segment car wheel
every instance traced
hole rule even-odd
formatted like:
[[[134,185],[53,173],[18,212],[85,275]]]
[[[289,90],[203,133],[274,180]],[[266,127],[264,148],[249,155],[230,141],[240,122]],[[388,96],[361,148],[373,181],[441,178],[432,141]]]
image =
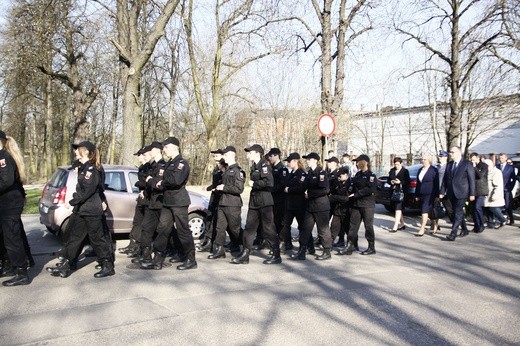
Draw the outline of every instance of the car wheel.
[[[62,243],[66,243],[66,242],[68,239],[68,235],[66,230],[70,219],[70,217],[66,219],[65,219],[61,225],[58,232],[57,233],[58,238],[60,239]]]
[[[390,205],[384,205],[385,209],[389,212],[394,213],[395,211],[394,207]]]
[[[206,228],[206,221],[204,216],[198,213],[192,213],[190,214],[189,215],[189,228],[192,233],[193,238],[196,239],[203,239]]]

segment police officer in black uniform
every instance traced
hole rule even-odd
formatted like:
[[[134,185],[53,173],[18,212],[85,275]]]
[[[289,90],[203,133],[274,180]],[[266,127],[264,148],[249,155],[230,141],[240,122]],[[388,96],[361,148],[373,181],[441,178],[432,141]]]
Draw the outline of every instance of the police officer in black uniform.
[[[247,152],[248,161],[252,161],[250,177],[250,182],[251,190],[249,202],[249,206],[243,238],[243,250],[241,254],[232,259],[231,263],[238,264],[245,264],[249,263],[249,258],[253,245],[253,238],[260,224],[262,228],[262,233],[272,252],[272,256],[262,262],[265,264],[278,264],[282,262],[280,255],[279,240],[274,224],[273,207],[274,204],[271,190],[274,185],[274,179],[272,173],[270,164],[263,158],[264,150],[259,144],[255,144],[247,148],[243,149]]]
[[[7,256],[10,261],[9,266],[13,267],[13,278],[9,280],[2,282],[2,286],[11,286],[26,285],[31,283],[27,273],[27,258],[22,237],[23,227],[21,216],[25,202],[25,192],[23,186],[25,177],[22,154],[13,138],[6,136],[5,132],[0,131],[0,235],[3,239],[3,245],[5,248],[4,256]],[[7,261],[3,260],[2,272],[7,273],[11,269],[3,266],[7,266]]]
[[[93,275],[97,278],[115,275],[112,245],[105,235],[102,221],[103,211],[100,187],[100,182],[102,178],[101,172],[102,168],[100,162],[99,153],[95,145],[89,141],[85,141],[78,144],[72,144],[81,165],[78,169],[78,180],[73,197],[68,203],[73,209],[73,213],[76,214],[73,224],[69,223],[66,231],[70,234],[69,239],[62,252],[65,259],[60,265],[53,268],[47,268],[47,271],[53,276],[59,276],[65,278],[69,276],[71,272],[71,261],[75,260],[84,240],[87,235],[101,265],[101,270]]]
[[[327,172],[318,163],[321,157],[316,153],[312,152],[306,156],[303,156],[307,161],[309,168],[305,181],[307,189],[307,202],[303,230],[300,234],[300,248],[297,254],[293,254],[291,258],[297,260],[305,260],[305,248],[304,244],[308,244],[310,238],[312,240],[312,230],[315,224],[316,224],[321,242],[323,246],[323,251],[322,255],[316,257],[317,260],[327,260],[331,258],[331,253],[332,243],[331,234],[329,226],[329,220],[330,204],[328,196],[329,190],[329,182]]]
[[[245,173],[236,162],[236,149],[232,146],[228,146],[222,150],[224,159],[227,167],[222,176],[222,183],[216,187],[216,191],[221,191],[222,194],[217,209],[217,216],[216,235],[215,240],[216,246],[213,253],[207,257],[211,259],[226,258],[224,245],[226,241],[226,229],[230,233],[230,237],[235,247],[239,246],[238,242],[241,225],[241,208],[243,204],[240,194],[244,191],[244,185]]]
[[[372,255],[376,253],[374,244],[375,240],[374,228],[373,227],[375,204],[375,193],[377,189],[377,183],[376,176],[370,170],[370,158],[363,153],[354,160],[357,164],[358,171],[352,179],[352,188],[348,197],[352,200],[351,209],[351,217],[349,235],[352,241],[348,241],[346,248],[340,252],[348,255],[357,250],[358,234],[359,229],[362,219],[365,227],[365,236],[369,244],[368,248],[360,253],[363,255]]]
[[[142,252],[140,257],[132,259],[132,263],[152,262],[152,252],[151,248],[154,234],[159,223],[159,218],[161,213],[163,196],[162,189],[156,186],[157,182],[161,180],[164,173],[165,165],[161,150],[163,146],[160,142],[154,141],[149,146],[151,158],[149,173],[145,180],[146,184],[145,193],[149,197],[149,201],[148,205],[145,209],[144,217],[141,226],[141,246]]]
[[[266,155],[272,167],[272,172],[274,181],[274,185],[271,191],[273,198],[274,206],[273,208],[274,220],[276,232],[280,239],[280,241],[285,241],[281,234],[283,226],[283,220],[285,212],[286,194],[284,190],[287,186],[289,176],[289,172],[288,170],[280,159],[281,152],[279,148],[271,148],[269,152]],[[292,241],[285,242],[285,250],[293,250]]]
[[[291,225],[295,217],[296,218],[300,235],[303,231],[306,200],[305,196],[306,186],[305,180],[306,178],[306,172],[301,162],[299,153],[293,152],[284,160],[288,162],[287,166],[291,169],[284,192],[286,195],[286,203],[283,221],[283,228],[280,235],[280,239],[285,242],[287,250],[287,243],[292,247]],[[308,246],[304,245],[303,254]],[[310,244],[314,245],[312,238]],[[300,249],[303,247],[300,244]]]
[[[208,213],[206,219],[206,229],[204,239],[199,247],[198,251],[203,252],[211,252],[216,233],[217,209],[222,192],[216,190],[216,187],[222,183],[222,176],[226,166],[225,160],[222,157],[222,149],[217,149],[210,152],[212,153],[215,163],[215,167],[212,173],[212,183],[206,189],[207,191],[211,191],[210,199],[208,205]]]
[[[185,187],[188,181],[190,170],[188,162],[182,158],[179,151],[180,141],[175,137],[168,137],[162,144],[164,153],[170,158],[164,167],[164,171],[156,179],[152,179],[155,184],[155,188],[163,191],[163,204],[157,229],[157,237],[154,243],[154,257],[152,261],[144,261],[140,264],[143,268],[160,270],[162,268],[167,248],[170,235],[175,224],[176,237],[179,241],[186,259],[183,263],[177,266],[177,270],[187,270],[197,268],[197,263],[195,257],[195,250],[193,238],[189,228],[188,209],[190,202],[190,197]]]
[[[150,147],[146,146],[137,151],[134,155],[137,155],[141,164],[138,168],[138,179],[134,186],[138,188],[139,192],[138,196],[136,200],[136,205],[132,224],[132,228],[129,235],[130,242],[128,246],[119,250],[120,253],[126,254],[131,258],[137,257],[140,253],[141,225],[144,217],[145,209],[149,202],[148,197],[145,192],[146,188],[146,178],[149,174],[150,166],[149,159],[150,161],[149,148]]]

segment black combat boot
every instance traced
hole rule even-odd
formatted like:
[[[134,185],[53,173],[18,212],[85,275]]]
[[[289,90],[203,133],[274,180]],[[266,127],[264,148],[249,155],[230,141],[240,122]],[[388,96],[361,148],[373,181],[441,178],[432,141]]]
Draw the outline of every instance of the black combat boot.
[[[208,240],[203,243],[203,244],[198,247],[198,252],[211,252],[212,248],[212,244],[211,240]]]
[[[127,253],[131,252],[135,245],[135,241],[132,239],[130,239],[130,242],[128,246],[121,248],[118,249],[118,252],[122,254],[129,254]]]
[[[344,248],[338,251],[337,255],[352,255],[352,253],[356,250],[354,244],[351,242],[347,242],[347,246]]]
[[[127,253],[127,257],[130,258],[137,258],[139,257],[141,253],[141,249],[139,244],[136,243],[134,247],[128,252]]]
[[[324,248],[322,254],[316,257],[316,260],[330,260],[331,258],[331,249],[329,248]]]
[[[297,253],[290,256],[290,259],[295,260],[304,260],[306,259],[306,255],[307,247],[302,245],[301,245]]]
[[[2,266],[0,274],[0,277],[6,277],[13,276],[15,275],[14,270],[9,260],[3,260],[2,262]]]
[[[173,255],[169,260],[170,263],[182,263],[186,261],[188,256],[177,253]]]
[[[183,263],[182,264],[177,266],[177,269],[180,270],[185,270],[196,269],[197,267],[197,263],[195,259],[195,255],[193,254],[187,256],[187,260]]]
[[[94,274],[95,279],[96,278],[100,278],[114,275],[115,274],[114,265],[113,261],[109,259],[105,259],[101,261],[102,265],[102,267],[100,271]]]
[[[2,285],[8,287],[22,285],[28,285],[30,282],[27,272],[27,268],[25,267],[16,267],[18,268],[14,268],[14,276],[12,279],[2,282]]]
[[[143,250],[142,254],[140,258],[134,258],[132,261],[132,263],[145,263],[151,264],[153,262],[152,257],[151,247],[144,247]],[[137,259],[137,261],[138,262],[135,262],[133,261]]]
[[[315,244],[313,238],[311,237],[310,241],[309,241],[307,249],[308,249],[308,253],[311,255],[315,255],[316,251],[315,248]]]
[[[63,278],[67,278],[71,273],[70,262],[69,260],[65,259],[58,268],[58,266],[57,266],[53,268],[46,268],[46,270],[53,276],[59,277],[57,276],[59,276]]]
[[[263,238],[256,238],[253,243],[253,249],[259,251],[257,250],[261,250],[265,247],[266,243]]]
[[[280,264],[282,263],[282,259],[280,255],[280,250],[279,248],[277,249],[273,249],[272,251],[273,253],[271,257],[270,258],[263,261],[264,264]]]
[[[231,263],[236,264],[248,264],[249,262],[249,258],[251,251],[250,249],[244,248],[244,249],[240,255],[232,259]]]
[[[141,268],[144,269],[151,269],[160,270],[162,269],[165,258],[165,254],[163,252],[155,251],[154,252],[154,256],[152,261],[148,262],[142,262],[141,264]]]
[[[218,245],[212,254],[208,256],[208,259],[213,259],[224,258],[226,257],[225,250],[224,246],[220,245]]]
[[[375,245],[374,247],[374,242],[369,242],[369,245],[367,249],[362,252],[361,251],[361,255],[372,255],[376,254]]]

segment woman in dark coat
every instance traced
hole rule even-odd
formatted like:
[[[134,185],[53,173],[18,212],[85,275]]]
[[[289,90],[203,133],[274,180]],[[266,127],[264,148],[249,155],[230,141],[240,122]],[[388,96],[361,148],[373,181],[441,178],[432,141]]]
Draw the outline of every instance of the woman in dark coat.
[[[415,195],[416,200],[421,202],[421,212],[422,218],[421,227],[418,233],[414,234],[417,236],[423,236],[425,231],[426,226],[428,219],[428,215],[433,205],[435,200],[439,195],[439,177],[437,169],[432,166],[432,157],[429,155],[424,155],[422,159],[423,167],[419,170],[417,178],[417,183]],[[433,232],[436,232],[436,225]]]
[[[101,264],[101,270],[93,276],[97,278],[115,275],[112,248],[110,242],[105,236],[102,221],[103,212],[102,201],[100,190],[100,181],[103,181],[102,176],[102,169],[99,158],[99,153],[95,145],[88,141],[77,144],[72,145],[75,150],[78,159],[81,164],[78,170],[78,181],[75,192],[72,199],[68,203],[73,208],[74,224],[69,223],[66,231],[70,233],[70,238],[62,250],[62,253],[65,259],[63,263],[59,263],[56,267],[47,269],[53,276],[68,277],[72,271],[71,262],[75,259],[84,239],[88,235],[92,246]]]
[[[410,183],[410,178],[408,170],[403,166],[403,160],[399,157],[395,157],[393,161],[394,167],[389,172],[387,182],[392,188],[392,192],[402,192],[406,191]],[[393,226],[390,232],[396,232],[399,230],[405,230],[404,220],[402,212],[403,208],[403,201],[392,201],[392,206],[395,211],[395,221]]]

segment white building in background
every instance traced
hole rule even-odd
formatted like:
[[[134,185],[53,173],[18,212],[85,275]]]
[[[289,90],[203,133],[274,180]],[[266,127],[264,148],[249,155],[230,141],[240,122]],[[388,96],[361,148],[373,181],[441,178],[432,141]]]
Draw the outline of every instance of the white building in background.
[[[427,153],[435,155],[439,150],[446,150],[446,140],[444,122],[450,111],[448,103],[438,103],[434,105],[408,108],[397,108],[387,107],[375,112],[350,114],[350,131],[347,141],[339,140],[338,146],[345,148],[352,154],[367,153],[373,157],[375,170],[382,172],[390,169],[393,156],[401,156],[403,160],[408,159],[409,163],[419,163],[422,155]],[[463,131],[462,147],[469,143],[469,151],[484,154],[504,152],[512,156],[520,151],[520,94],[476,100],[469,102],[464,102]]]

